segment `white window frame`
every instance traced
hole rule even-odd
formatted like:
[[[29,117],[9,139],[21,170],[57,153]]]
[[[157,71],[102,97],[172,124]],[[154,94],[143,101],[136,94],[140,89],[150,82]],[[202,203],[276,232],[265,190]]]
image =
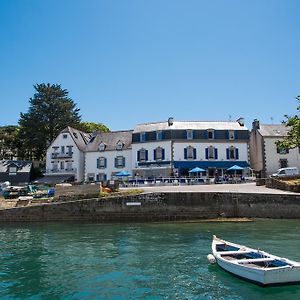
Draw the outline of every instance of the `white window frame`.
[[[193,138],[193,130],[189,129],[187,130],[186,131],[186,136],[188,140],[192,140]]]
[[[162,140],[162,131],[156,131],[156,140],[158,141]]]
[[[10,176],[14,176],[17,175],[17,167],[15,166],[10,166],[9,169],[9,174]]]
[[[229,134],[229,140],[235,140],[235,131],[233,130],[229,130],[228,136]]]
[[[116,146],[116,150],[120,151],[121,150],[123,149],[123,145],[125,145],[120,141],[119,141]]]
[[[229,152],[229,159],[234,160],[236,159],[236,147],[232,146],[230,146],[228,150]]]
[[[156,160],[162,160],[163,158],[163,148],[162,147],[158,147],[154,150],[156,150]]]
[[[140,142],[145,142],[146,140],[146,132],[141,132],[140,135]]]
[[[99,157],[99,168],[104,169],[105,168],[106,158],[104,157]]]
[[[98,151],[104,152],[106,147],[106,146],[102,141],[99,145],[98,149],[100,150]]]
[[[209,146],[208,149],[208,159],[215,159],[215,147],[213,146]]]
[[[194,154],[194,150],[195,148],[191,146],[189,146],[185,149],[187,149],[187,159],[195,159]]]
[[[140,162],[141,161],[146,161],[146,152],[147,150],[143,148],[139,150],[140,155],[139,153]]]
[[[207,131],[207,135],[208,139],[213,140],[214,140],[215,133],[214,129],[208,129]],[[211,134],[211,137],[208,136]]]

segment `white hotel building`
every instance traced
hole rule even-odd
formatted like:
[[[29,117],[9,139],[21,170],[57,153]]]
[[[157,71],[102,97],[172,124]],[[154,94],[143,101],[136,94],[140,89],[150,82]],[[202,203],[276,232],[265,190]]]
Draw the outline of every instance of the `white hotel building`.
[[[199,167],[206,170],[206,176],[213,177],[217,173],[221,176],[232,166],[237,165],[244,168],[249,166],[249,131],[244,125],[243,118],[233,122],[185,122],[175,121],[171,118],[164,122],[141,124],[136,126],[133,130],[88,134],[73,129],[69,127],[61,132],[47,150],[47,175],[74,175],[75,181],[100,181],[112,179],[117,172],[124,171],[129,172],[133,178],[145,178],[179,176],[189,176],[188,171],[195,167]]]

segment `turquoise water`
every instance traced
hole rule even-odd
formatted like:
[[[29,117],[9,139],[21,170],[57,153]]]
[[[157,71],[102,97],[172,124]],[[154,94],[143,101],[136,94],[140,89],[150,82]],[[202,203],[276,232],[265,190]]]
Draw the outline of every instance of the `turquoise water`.
[[[249,223],[210,223],[134,224],[61,223],[0,224],[0,299],[201,299],[300,299],[300,285],[282,287],[262,288],[234,277],[222,270],[216,265],[209,265],[206,258],[207,254],[211,252],[211,238],[214,233],[226,239],[262,249],[277,255],[300,261],[300,220],[261,220]]]

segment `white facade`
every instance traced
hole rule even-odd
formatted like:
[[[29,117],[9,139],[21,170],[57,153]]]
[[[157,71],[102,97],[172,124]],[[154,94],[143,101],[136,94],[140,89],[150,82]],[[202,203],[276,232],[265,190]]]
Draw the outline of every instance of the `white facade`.
[[[288,129],[284,124],[271,125],[265,124],[260,124],[258,120],[254,120],[252,129],[250,137],[250,151],[251,165],[255,172],[260,173],[260,177],[266,177],[276,172],[279,168],[290,167],[296,167],[300,170],[300,157],[299,148],[289,149],[278,149],[276,142],[281,140],[287,135]]]
[[[91,152],[85,152],[85,182],[94,181],[99,181],[108,180],[112,179],[115,174],[121,171],[126,171],[132,174],[132,158],[131,160],[132,152],[130,148],[126,150],[114,150]],[[124,159],[124,166],[117,167],[114,161],[118,158],[120,159],[122,156]],[[105,164],[101,167],[96,161],[101,158],[105,158]]]
[[[71,133],[68,132],[64,133],[60,133],[47,150],[46,159],[46,175],[53,174],[51,175],[64,174],[70,174],[75,176],[75,181],[82,181],[83,179],[84,156],[83,152],[79,150],[72,137],[71,138]]]

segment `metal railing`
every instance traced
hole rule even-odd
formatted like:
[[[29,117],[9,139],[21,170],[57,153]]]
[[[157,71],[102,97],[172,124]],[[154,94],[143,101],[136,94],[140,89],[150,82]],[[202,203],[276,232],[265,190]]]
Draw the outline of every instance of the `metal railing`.
[[[58,158],[56,159],[63,158],[72,158],[73,154],[73,152],[61,153],[55,153],[55,152],[51,154],[51,158],[53,159]]]

